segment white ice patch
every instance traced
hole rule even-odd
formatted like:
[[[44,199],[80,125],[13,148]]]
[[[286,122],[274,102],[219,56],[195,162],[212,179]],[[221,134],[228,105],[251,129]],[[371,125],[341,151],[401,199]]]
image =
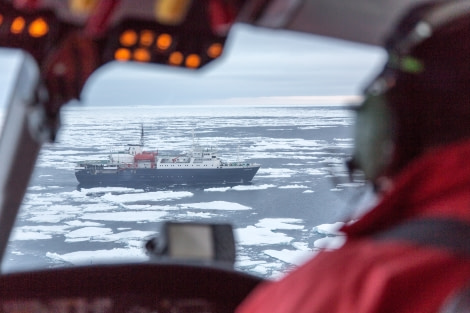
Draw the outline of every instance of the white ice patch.
[[[116,249],[106,250],[79,251],[63,254],[49,252],[45,253],[47,257],[54,260],[67,262],[76,265],[85,265],[102,264],[115,263],[118,259],[119,263],[134,262],[141,262],[148,261],[149,257],[147,256],[142,248],[114,248]]]
[[[272,249],[264,250],[265,254],[280,261],[281,262],[272,262],[264,264],[259,264],[254,268],[242,259],[240,262],[240,267],[264,275],[269,272],[271,278],[277,277],[282,275],[281,268],[285,267],[286,263],[293,266],[301,264],[307,259],[313,255],[312,249],[308,248],[308,244],[300,242],[291,242],[295,239],[279,231],[282,230],[304,230],[305,226],[297,224],[303,223],[303,220],[291,218],[266,218],[261,220],[253,226],[234,230],[237,238],[239,247],[256,245],[257,246],[268,245],[289,244],[295,249],[288,249],[276,250]]]
[[[107,240],[99,240],[104,236],[110,234],[112,234],[112,230],[110,228],[92,227],[86,227],[71,231],[65,234],[66,240],[64,241],[68,242],[91,241],[109,241]]]
[[[207,188],[203,190],[206,192],[224,192],[231,189],[230,187],[215,187],[213,188]]]
[[[138,246],[142,246],[143,239],[155,234],[155,232],[147,231],[130,230],[118,233],[113,233],[111,229],[107,228],[97,228],[87,227],[73,231],[66,235],[66,242],[90,241],[109,242],[123,242],[129,245],[136,245],[131,242],[139,242]]]
[[[288,236],[282,233],[274,232],[269,229],[265,228],[261,228],[253,226],[247,226],[249,227],[236,229],[235,232],[238,244],[241,245],[259,245],[282,244],[287,244],[291,242],[294,238]]]
[[[262,228],[267,228],[271,230],[286,229],[290,230],[297,229],[302,229],[305,227],[302,225],[292,225],[294,224],[301,223],[304,221],[300,219],[290,218],[264,218],[259,221],[255,226]]]
[[[314,247],[318,249],[336,249],[342,246],[346,242],[346,237],[344,233],[339,230],[343,227],[345,223],[341,222],[337,222],[332,224],[322,224],[317,226],[313,228],[313,232],[317,233],[326,237],[319,239],[314,242]]]
[[[114,192],[127,193],[139,192],[143,192],[143,190],[142,189],[138,189],[125,187],[94,187],[92,188],[83,188],[82,187],[81,192],[86,193],[110,193]]]
[[[155,192],[148,192],[140,193],[124,194],[116,195],[108,193],[102,196],[102,198],[109,201],[121,203],[136,202],[143,201],[141,202],[158,201],[165,201],[184,198],[187,197],[192,197],[193,193],[185,191],[159,191]]]
[[[344,159],[344,158],[326,157],[325,157],[318,162],[324,163],[333,164],[338,164],[343,165],[345,160]]]
[[[112,203],[108,203],[101,202],[97,203],[85,204],[82,205],[81,214],[77,214],[80,215],[89,212],[95,212],[114,211],[118,211],[124,207],[123,205]]]
[[[325,250],[323,249],[330,250],[337,249],[341,247],[346,241],[346,236],[337,236],[333,237],[327,237],[319,239],[315,241],[314,242],[314,246],[315,248]]]
[[[328,171],[324,169],[318,169],[306,168],[308,169],[304,169],[304,172],[309,175],[316,176],[322,176],[329,172]]]
[[[280,261],[268,262],[265,260],[254,260],[247,256],[237,256],[237,261],[236,259],[235,267],[239,269],[249,270],[249,272],[265,277],[269,277],[270,279],[282,276],[282,270],[285,265],[286,264]]]
[[[294,184],[292,185],[288,185],[277,187],[280,189],[304,189],[308,188],[307,186],[303,185]]]
[[[303,264],[315,255],[318,252],[311,250],[294,250],[284,249],[279,251],[277,250],[268,250],[262,251],[266,254],[272,257],[280,260],[286,263],[295,265],[299,266]]]
[[[230,210],[234,211],[245,210],[250,210],[253,208],[236,203],[224,201],[211,201],[213,202],[193,203],[181,204],[180,207],[186,209],[186,208],[190,209],[211,210]]]
[[[283,153],[288,152],[294,152],[297,156],[301,156],[298,153],[299,150],[306,151],[315,151],[320,149],[327,143],[322,140],[311,140],[300,138],[259,138],[255,145],[251,147],[251,151],[258,151],[262,152],[269,151],[274,151]],[[296,159],[295,155],[290,159]]]
[[[298,172],[290,169],[272,168],[262,168],[258,171],[257,176],[259,178],[287,178],[291,177],[297,173]]]
[[[53,235],[65,233],[64,232],[70,227],[66,226],[59,226],[61,225],[53,226],[49,226],[40,225],[36,226],[28,226],[16,227],[13,231],[10,241],[34,240],[51,239]]]
[[[74,215],[69,214],[65,214],[47,213],[47,212],[42,214],[38,214],[33,217],[26,219],[31,222],[42,223],[58,223],[65,219],[66,219]]]
[[[256,190],[263,190],[276,187],[276,185],[268,184],[264,184],[260,185],[241,185],[232,187],[232,189],[237,191]]]
[[[115,241],[119,241],[126,242],[130,244],[134,241],[138,242],[137,246],[142,246],[143,242],[145,242],[141,239],[146,238],[155,235],[155,231],[149,231],[131,230],[127,230],[129,231],[125,231],[118,233],[104,236],[110,240]]]
[[[125,210],[146,211],[151,211],[149,210],[156,211],[173,211],[181,209],[178,206],[174,205],[139,205],[129,204],[123,205],[125,204],[119,204],[120,207],[125,209]]]
[[[30,231],[23,229],[18,229],[18,228],[13,231],[12,237],[11,235],[10,241],[21,241],[38,240],[51,239],[53,235],[43,233],[36,231]]]
[[[91,222],[87,221],[85,222],[77,220],[73,220],[75,221],[70,221],[65,223],[70,226],[81,227],[97,227],[102,226],[105,224],[95,222]]]
[[[255,260],[245,255],[246,256],[237,255],[236,264],[237,266],[246,267],[255,266],[261,264],[266,264],[266,261],[262,260]]]
[[[47,187],[43,186],[30,186],[29,188],[28,186],[28,191],[39,191],[47,189]]]
[[[133,211],[131,212],[113,212],[93,213],[89,213],[85,214],[80,218],[87,220],[109,221],[130,222],[154,222],[161,221],[164,216],[168,215],[168,212],[148,211],[141,211],[139,212]]]
[[[254,226],[249,226],[245,228],[240,228],[235,230],[237,240],[239,245],[258,245],[281,244],[288,244],[294,239],[281,232],[273,232],[273,230],[301,230],[305,227],[302,225],[292,225],[294,224],[303,222],[302,220],[290,218],[266,218],[261,220]]]
[[[207,219],[212,218],[217,215],[206,212],[187,212],[184,216],[184,217],[189,218],[198,218]]]
[[[344,236],[344,233],[339,231],[344,225],[346,223],[340,222],[335,222],[337,223],[329,224],[323,224],[313,227],[313,231],[319,234],[327,236]]]
[[[338,187],[345,188],[358,188],[366,186],[364,182],[350,182],[348,183],[344,183],[338,184]]]

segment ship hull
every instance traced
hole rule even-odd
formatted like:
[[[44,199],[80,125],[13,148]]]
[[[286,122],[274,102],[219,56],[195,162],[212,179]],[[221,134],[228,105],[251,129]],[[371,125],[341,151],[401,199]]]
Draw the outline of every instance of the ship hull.
[[[150,169],[152,168],[141,169],[137,168],[109,170],[84,169],[76,170],[75,175],[81,186],[160,186],[183,185],[226,185],[249,183],[258,171],[259,166],[254,167],[232,168],[196,169]]]

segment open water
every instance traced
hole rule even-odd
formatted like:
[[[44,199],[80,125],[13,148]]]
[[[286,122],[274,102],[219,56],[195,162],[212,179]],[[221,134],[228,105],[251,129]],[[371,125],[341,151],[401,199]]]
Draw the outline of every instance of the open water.
[[[24,267],[34,268],[128,261],[144,261],[148,258],[143,249],[145,239],[158,233],[162,222],[169,220],[227,222],[233,223],[238,244],[236,269],[269,278],[278,277],[314,254],[325,236],[336,234],[332,229],[349,216],[363,191],[362,184],[349,182],[343,163],[351,152],[353,113],[340,106],[219,106],[89,107],[69,107],[63,113],[63,126],[56,144],[44,146],[13,234],[3,266],[3,271],[13,271]],[[74,175],[75,162],[90,159],[105,159],[108,154],[120,150],[129,143],[139,143],[141,123],[145,126],[145,148],[175,155],[191,148],[193,130],[200,145],[216,147],[224,161],[241,159],[262,164],[251,185],[198,188],[184,187],[164,190],[107,187],[80,189]]]

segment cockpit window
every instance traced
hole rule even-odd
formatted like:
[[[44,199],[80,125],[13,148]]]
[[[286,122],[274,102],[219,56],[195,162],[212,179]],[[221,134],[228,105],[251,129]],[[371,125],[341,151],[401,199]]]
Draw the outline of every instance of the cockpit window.
[[[227,44],[228,53],[200,73],[191,73],[155,66],[113,63],[96,72],[87,83],[80,103],[72,102],[62,111],[62,127],[55,144],[47,145],[42,150],[4,259],[3,270],[8,272],[26,269],[129,261],[144,262],[150,259],[143,248],[147,239],[158,234],[162,223],[166,221],[207,221],[233,224],[237,248],[236,269],[269,278],[278,277],[325,246],[325,238],[336,238],[335,244],[340,244],[341,236],[336,230],[351,212],[345,210],[362,195],[361,182],[349,182],[343,163],[351,152],[353,116],[347,105],[357,100],[364,80],[384,58],[381,50],[308,36],[258,30],[245,26],[236,26]],[[1,63],[6,65],[10,57],[2,55]],[[221,180],[222,171],[232,171]]]

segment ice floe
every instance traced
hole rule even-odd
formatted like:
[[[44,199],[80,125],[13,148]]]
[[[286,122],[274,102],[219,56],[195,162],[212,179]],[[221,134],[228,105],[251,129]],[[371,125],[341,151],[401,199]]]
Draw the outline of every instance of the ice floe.
[[[242,228],[236,229],[236,233],[237,243],[240,245],[264,245],[275,244],[290,243],[294,238],[282,233],[274,232],[267,228],[261,228],[253,226],[247,226],[246,228]]]
[[[244,210],[250,210],[253,208],[236,203],[224,201],[211,201],[213,202],[199,203],[188,203],[180,205],[181,208],[188,209],[213,210],[231,210],[235,211]]]
[[[121,203],[136,202],[144,202],[165,201],[175,199],[179,199],[193,196],[193,193],[185,191],[159,191],[157,192],[148,192],[125,194],[116,194],[106,193],[102,198],[109,201],[117,202]]]

